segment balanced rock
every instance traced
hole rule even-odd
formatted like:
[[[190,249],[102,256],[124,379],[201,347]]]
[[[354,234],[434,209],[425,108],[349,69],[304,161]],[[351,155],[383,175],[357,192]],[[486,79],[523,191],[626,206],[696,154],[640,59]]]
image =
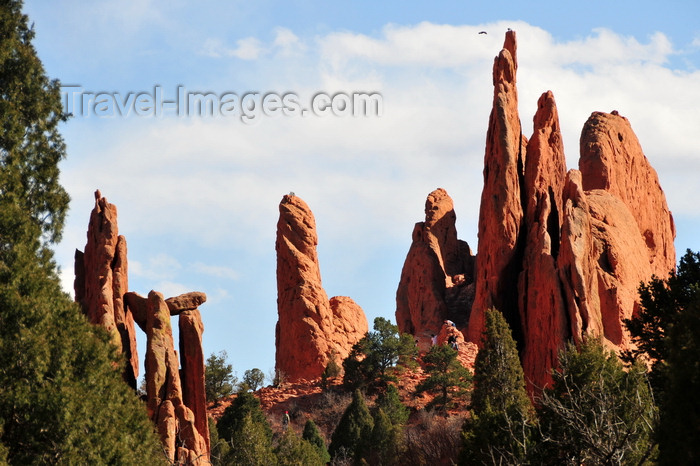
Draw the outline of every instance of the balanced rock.
[[[276,370],[291,382],[303,379],[312,380],[320,377],[330,359],[336,355],[347,355],[352,347],[368,330],[367,320],[361,308],[347,298],[336,298],[333,306],[322,286],[320,270],[316,248],[318,241],[314,216],[306,203],[296,195],[285,195],[279,206],[280,215],[277,227],[276,249],[277,257],[278,320],[276,328]]]
[[[419,346],[424,347],[428,344],[431,335],[437,333],[445,320],[449,318],[462,326],[466,324],[466,317],[471,303],[469,294],[474,274],[474,258],[467,243],[457,239],[456,220],[452,199],[444,189],[439,188],[428,195],[425,205],[425,221],[416,223],[412,236],[412,242],[405,261],[396,295],[396,320],[400,333],[410,333],[418,339]]]

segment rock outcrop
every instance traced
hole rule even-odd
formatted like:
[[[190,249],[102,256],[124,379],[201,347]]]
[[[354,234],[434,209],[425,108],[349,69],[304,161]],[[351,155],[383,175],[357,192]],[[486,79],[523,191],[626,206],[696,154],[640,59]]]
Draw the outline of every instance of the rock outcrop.
[[[322,286],[320,270],[316,248],[318,242],[314,217],[307,204],[300,198],[291,194],[284,196],[279,206],[280,215],[277,227],[276,249],[277,255],[278,320],[276,328],[276,371],[292,382],[302,379],[312,380],[320,377],[331,357],[346,357],[351,348],[368,330],[367,320],[361,308],[348,298],[334,298],[330,301]]]
[[[510,323],[516,340],[522,339],[517,307],[517,279],[522,258],[522,241],[521,236],[523,212],[521,193],[521,181],[525,159],[525,147],[527,143],[521,132],[521,124],[518,112],[518,97],[516,84],[517,50],[515,31],[507,31],[504,47],[494,61],[493,72],[494,97],[487,135],[484,164],[484,186],[482,192],[479,216],[475,299],[469,318],[468,339],[479,343],[483,331],[485,311],[492,307],[498,308]]]
[[[493,68],[494,96],[486,143],[484,177],[478,228],[479,240],[474,279],[474,299],[470,310],[462,308],[462,314],[450,319],[458,322],[468,316],[467,340],[480,345],[485,311],[493,306],[503,313],[517,342],[531,394],[551,383],[550,370],[557,365],[558,353],[570,339],[578,343],[585,338],[598,338],[613,351],[629,350],[631,343],[623,322],[634,315],[639,306],[637,287],[653,275],[666,276],[675,267],[674,224],[655,171],[649,164],[627,119],[616,113],[594,112],[585,124],[581,136],[579,169],[567,172],[557,109],[552,92],[546,92],[540,97],[530,140],[521,134],[516,83],[517,60],[515,32],[509,31]],[[429,237],[424,223],[417,224],[397,294],[397,321],[402,329],[419,337],[429,325],[432,329],[449,315],[443,298],[449,288],[448,257],[439,250],[453,238],[450,228],[441,229],[440,240]],[[435,209],[436,216],[447,209]]]
[[[474,258],[467,243],[458,239],[455,223],[456,219],[452,200],[444,189],[439,188],[428,195],[425,206],[425,221],[416,223],[413,231],[412,242],[404,264],[396,296],[396,321],[401,333],[409,333],[417,337],[420,348],[428,346],[432,334],[437,334],[446,319],[454,320],[459,326],[465,326],[467,314],[473,297]]]
[[[503,50],[494,64],[494,102],[487,140],[477,259],[476,298],[471,311],[468,334],[470,340],[479,343],[483,327],[483,313],[492,305],[503,312],[519,344],[523,366],[530,390],[534,392],[550,383],[550,370],[557,365],[557,354],[569,339],[578,342],[587,337],[598,338],[615,351],[628,349],[631,343],[623,323],[639,307],[638,284],[656,274],[664,277],[673,269],[675,261],[673,221],[655,172],[644,155],[627,119],[615,113],[594,112],[585,125],[581,137],[580,171],[572,170],[567,174],[556,106],[551,91],[541,95],[534,121],[534,133],[527,144],[524,137],[518,138],[519,124],[515,86],[515,34],[508,31]]]
[[[196,417],[190,408],[185,404],[179,369],[179,362],[175,351],[170,320],[170,311],[161,293],[150,291],[146,304],[147,324],[147,346],[145,362],[146,372],[147,406],[149,416],[157,427],[166,455],[171,463],[186,464],[204,464],[208,462],[209,449],[204,435],[198,431]],[[204,411],[204,418],[206,423],[206,411]]]
[[[159,433],[166,455],[172,464],[209,464],[209,435],[206,405],[202,338],[203,326],[198,306],[206,301],[206,294],[199,292],[192,292],[164,300],[161,294],[152,291],[147,299],[128,290],[126,239],[118,234],[116,206],[109,203],[97,190],[95,207],[91,214],[85,252],[75,251],[75,298],[92,324],[103,327],[112,337],[112,341],[126,359],[125,380],[135,389],[139,370],[134,323],[144,331],[147,337],[145,376],[147,391],[147,410]],[[174,347],[170,318],[179,315],[180,362]]]
[[[125,310],[123,296],[128,290],[128,275],[126,239],[118,234],[117,209],[104,198],[98,189],[95,193],[95,206],[91,212],[87,235],[87,243],[83,252],[75,250],[75,277],[74,284],[75,298],[90,322],[103,328],[110,334],[113,343],[124,355],[126,362],[123,377],[135,390],[139,369],[134,320],[130,313]]]

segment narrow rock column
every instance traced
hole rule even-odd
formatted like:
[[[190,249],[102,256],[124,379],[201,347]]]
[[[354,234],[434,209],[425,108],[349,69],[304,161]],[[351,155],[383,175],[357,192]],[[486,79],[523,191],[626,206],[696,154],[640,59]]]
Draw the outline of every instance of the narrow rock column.
[[[194,414],[196,428],[205,440],[208,452],[210,451],[209,436],[209,430],[206,405],[205,380],[205,367],[202,346],[202,336],[204,329],[199,309],[183,311],[179,316],[180,359],[183,388],[183,400],[186,406],[190,408]]]

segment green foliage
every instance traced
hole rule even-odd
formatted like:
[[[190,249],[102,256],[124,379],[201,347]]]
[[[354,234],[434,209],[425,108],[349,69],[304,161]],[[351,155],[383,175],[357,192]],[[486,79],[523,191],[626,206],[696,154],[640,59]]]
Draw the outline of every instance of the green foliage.
[[[320,451],[310,442],[298,436],[294,429],[289,428],[283,433],[275,450],[277,458],[277,464],[281,466],[311,466],[316,465],[321,466],[331,459],[326,451],[327,459],[322,458]]]
[[[413,337],[407,334],[399,335],[398,327],[382,317],[377,317],[374,321],[374,330],[369,332],[357,343],[353,347],[349,355],[343,363],[344,371],[344,384],[355,389],[366,385],[371,387],[384,386],[390,381],[395,380],[392,371],[397,365],[408,366],[417,353]]]
[[[0,7],[0,125],[0,192],[2,196],[0,203],[0,236],[4,253],[19,243],[32,242],[42,236],[49,242],[57,242],[60,238],[69,201],[69,196],[60,184],[58,163],[65,157],[65,144],[58,130],[58,124],[67,118],[62,109],[59,81],[48,78],[32,44],[35,33],[28,25],[27,17],[21,13],[22,1],[7,0]]]
[[[231,440],[237,432],[243,429],[243,423],[246,418],[250,418],[251,422],[262,427],[261,429],[265,434],[269,441],[272,437],[272,431],[265,415],[261,408],[259,400],[252,393],[245,391],[240,391],[231,405],[227,407],[218,422],[217,426],[220,437],[227,441]]]
[[[515,342],[507,323],[499,311],[492,309],[486,312],[485,318],[486,322],[482,349],[478,353],[475,363],[474,384],[471,405],[471,418],[465,422],[463,433],[464,446],[460,458],[460,464],[481,464],[485,463],[522,464],[526,459],[531,446],[535,420],[533,408],[526,392],[523,372],[519,360]]]
[[[339,376],[342,372],[342,368],[337,364],[336,360],[336,356],[335,352],[333,352],[321,376],[321,385],[324,390],[327,389],[328,379]]]
[[[265,377],[264,373],[258,368],[253,369],[245,371],[242,383],[243,388],[255,391],[259,388],[263,386],[264,381]]]
[[[233,369],[232,365],[227,363],[227,355],[226,351],[222,351],[217,355],[213,353],[207,358],[205,369],[205,388],[206,400],[218,403],[221,398],[232,395],[237,380],[233,373]]]
[[[377,399],[377,407],[383,410],[390,420],[392,425],[403,426],[407,423],[409,416],[409,410],[400,400],[397,387],[393,384],[389,384],[387,388]]]
[[[237,427],[232,433],[230,441],[231,447],[225,459],[225,464],[246,466],[273,465],[277,464],[277,458],[273,450],[272,446],[270,429],[268,424],[256,420],[252,412],[248,412],[240,420]]]
[[[438,395],[429,403],[428,407],[437,407],[440,409],[445,409],[450,405],[451,397],[462,397],[466,395],[466,390],[469,386],[471,381],[471,374],[467,369],[463,367],[457,358],[458,352],[445,344],[432,346],[430,350],[423,358],[429,377],[419,384],[416,389],[416,393],[421,393],[426,391]]]
[[[671,273],[666,280],[655,278],[640,287],[641,309],[635,318],[625,322],[638,349],[627,354],[629,360],[640,356],[652,362],[652,369],[649,376],[660,411],[660,420],[658,430],[659,464],[691,464],[700,462],[700,443],[696,441],[700,436],[700,401],[695,394],[700,393],[700,298],[700,254],[687,250],[679,263],[677,271]]]
[[[230,450],[229,444],[223,439],[219,437],[218,429],[216,423],[212,417],[208,417],[208,421],[210,436],[210,457],[212,465],[217,466],[222,466],[226,464],[225,459]]]
[[[0,183],[0,459],[13,464],[61,463],[66,464],[115,464],[160,463],[164,459],[143,405],[121,378],[121,368],[113,365],[119,359],[105,332],[90,325],[69,296],[62,292],[50,244],[60,239],[69,198],[59,182],[58,162],[65,157],[65,147],[57,126],[67,118],[62,112],[59,83],[48,79],[31,43],[34,35],[21,11],[22,2],[9,0],[0,5]]]
[[[316,425],[312,419],[308,419],[304,427],[302,438],[315,447],[318,452],[323,464],[329,463],[331,458],[324,440],[319,431]]]
[[[350,404],[341,418],[338,425],[332,435],[329,450],[332,458],[345,455],[352,458],[357,462],[361,460],[370,440],[372,432],[374,426],[374,422],[366,404],[363,396],[359,390],[355,390]]]
[[[640,364],[634,365],[627,372],[615,354],[607,352],[598,341],[590,340],[582,344],[579,351],[572,343],[559,356],[560,369],[553,373],[554,386],[544,392],[540,402],[541,452],[537,464],[641,464],[653,452],[652,430],[657,414],[646,377],[646,368]]]

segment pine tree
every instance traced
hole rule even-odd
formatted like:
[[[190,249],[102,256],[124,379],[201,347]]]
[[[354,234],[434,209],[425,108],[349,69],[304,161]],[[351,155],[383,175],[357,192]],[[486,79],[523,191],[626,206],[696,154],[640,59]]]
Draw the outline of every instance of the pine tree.
[[[332,435],[329,451],[333,459],[344,454],[358,462],[359,462],[365,453],[374,425],[373,419],[366,404],[363,396],[359,390],[355,390],[350,404],[344,413],[339,422]]]
[[[319,453],[319,455],[324,464],[330,462],[330,456],[324,440],[321,435],[316,425],[312,419],[308,419],[304,427],[302,438],[307,441],[316,448]]]
[[[278,466],[295,466],[300,465],[307,466],[323,466],[331,458],[326,459],[322,458],[320,451],[310,442],[300,437],[294,430],[290,428],[283,433],[275,450]]]
[[[0,187],[0,368],[0,457],[13,464],[57,463],[112,464],[159,463],[164,459],[143,405],[121,379],[121,369],[112,363],[119,359],[105,332],[90,325],[70,297],[61,290],[57,269],[50,246],[60,239],[69,199],[59,181],[58,163],[65,157],[65,145],[58,131],[58,124],[66,119],[61,106],[60,83],[48,79],[31,43],[34,33],[21,11],[23,2],[8,0],[0,5]]]
[[[653,364],[649,376],[660,411],[660,419],[658,427],[659,464],[692,464],[700,462],[700,443],[696,441],[700,436],[700,399],[692,394],[700,393],[700,292],[700,254],[688,250],[681,259],[675,272],[671,272],[667,279],[655,278],[640,287],[641,309],[635,318],[625,322],[638,349],[627,354],[627,359],[632,360],[640,357]]]
[[[599,342],[592,339],[583,343],[578,350],[572,343],[559,356],[559,369],[553,373],[553,386],[545,391],[539,403],[539,411],[542,436],[538,464],[642,464],[653,453],[652,427],[656,422],[657,413],[646,377],[646,368],[639,363],[626,370],[615,354],[607,352]]]
[[[344,383],[351,388],[357,388],[365,386],[370,388],[385,387],[389,381],[395,380],[394,372],[397,366],[409,366],[417,352],[413,337],[407,334],[399,334],[398,327],[386,319],[378,317],[374,319],[373,331],[369,332],[357,343],[353,347],[349,355],[343,362],[344,374]]]
[[[371,464],[397,464],[402,460],[402,456],[405,450],[405,428],[409,415],[408,410],[399,398],[398,390],[394,384],[389,384],[386,391],[378,397],[373,417],[374,425],[371,436],[369,451],[365,454]]]
[[[205,392],[207,400],[218,405],[219,401],[223,398],[231,395],[234,391],[234,387],[237,383],[237,379],[234,375],[232,365],[227,363],[227,352],[224,350],[216,354],[212,353],[207,359],[205,367]]]
[[[466,389],[470,385],[471,375],[467,369],[463,367],[457,358],[458,352],[447,345],[433,345],[430,350],[423,358],[429,377],[419,384],[416,389],[417,394],[427,391],[433,393],[437,393],[437,396],[429,403],[428,408],[437,407],[444,410],[450,405],[451,397],[463,397],[466,393]]]
[[[463,431],[464,446],[460,458],[460,464],[521,464],[525,462],[532,442],[533,428],[535,420],[533,408],[526,391],[523,371],[519,360],[515,342],[505,319],[499,311],[492,309],[486,312],[483,346],[477,355],[474,372],[474,387],[471,403],[471,418],[466,421]]]
[[[260,425],[265,434],[268,439],[268,444],[272,437],[272,430],[262,409],[259,400],[251,393],[247,391],[239,391],[235,399],[230,406],[227,407],[218,422],[217,425],[219,436],[228,442],[233,438],[235,434],[243,428],[244,418],[249,417],[252,422]]]
[[[269,431],[269,425],[256,420],[251,412],[247,412],[240,421],[237,429],[233,431],[230,439],[231,447],[225,459],[225,464],[241,466],[273,466],[277,463],[277,459],[272,447],[271,438]]]

